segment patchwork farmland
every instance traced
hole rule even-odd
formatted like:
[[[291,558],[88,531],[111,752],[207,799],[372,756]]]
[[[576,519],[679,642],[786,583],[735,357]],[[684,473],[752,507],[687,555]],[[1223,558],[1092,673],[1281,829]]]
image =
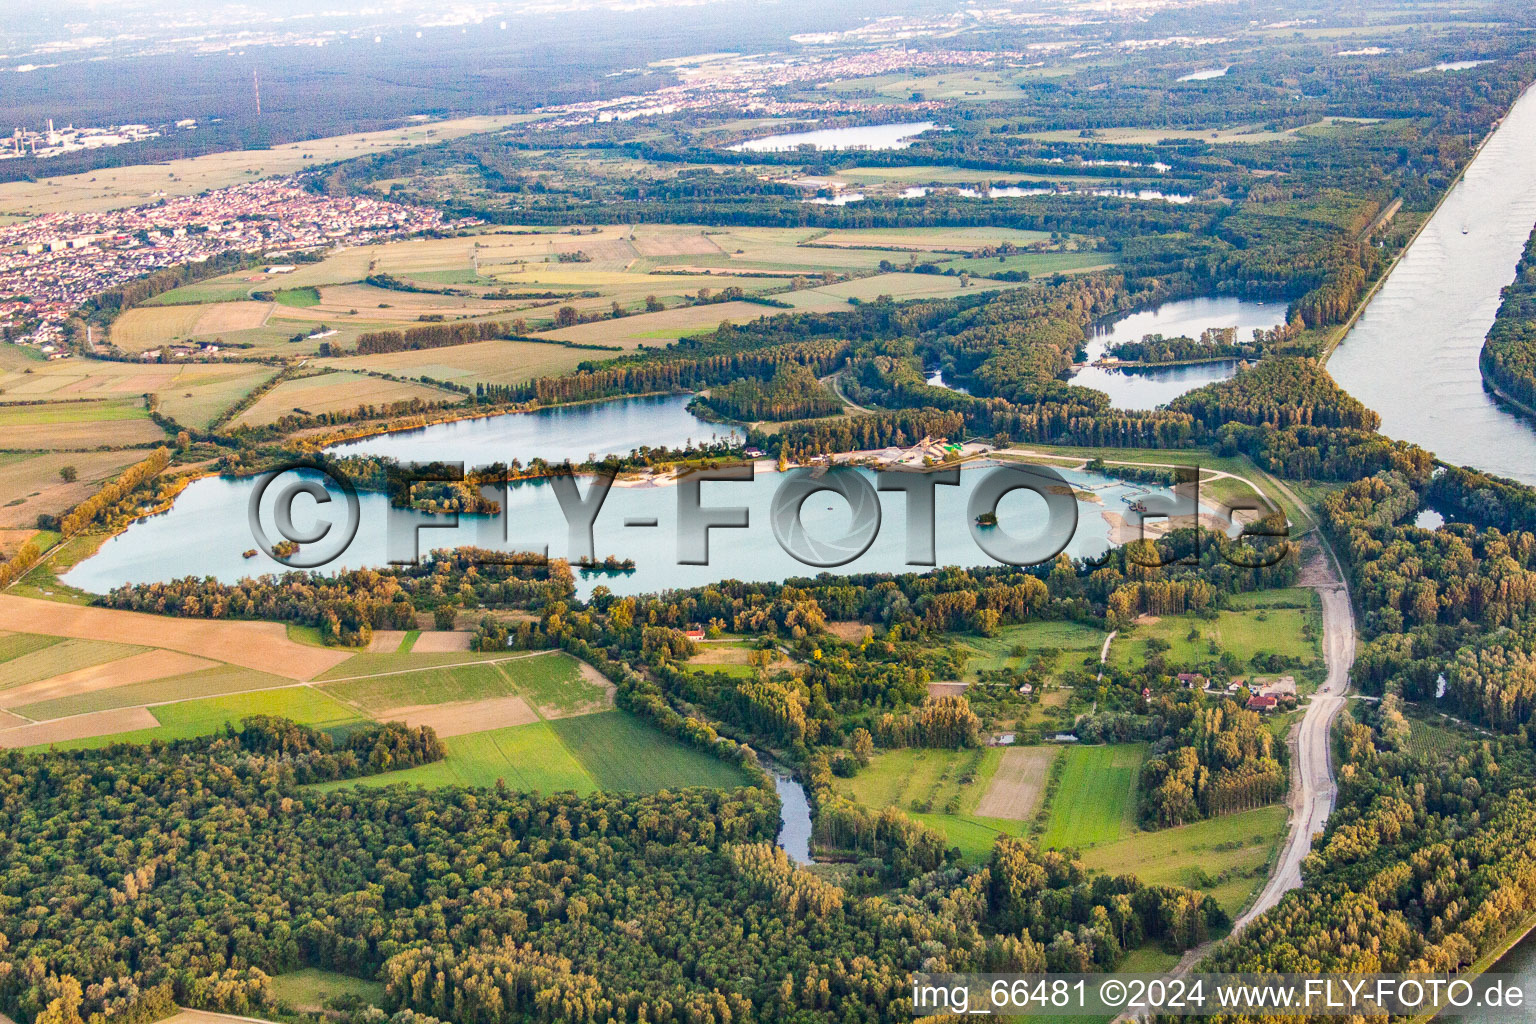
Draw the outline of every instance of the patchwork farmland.
[[[739,770],[669,738],[615,706],[612,684],[588,665],[560,652],[481,654],[459,650],[416,652],[420,639],[453,634],[406,634],[389,653],[350,653],[298,644],[269,624],[159,619],[150,621],[198,627],[190,636],[134,628],[142,617],[103,609],[67,609],[75,614],[70,636],[36,632],[0,632],[0,747],[75,749],[211,735],[252,715],[278,715],[321,730],[341,733],[366,721],[398,721],[435,728],[449,749],[444,762],[366,778],[357,784],[494,785],[499,778],[515,789],[590,792],[601,789],[645,792],[692,785],[734,787],[747,781]],[[288,676],[216,660],[214,639],[221,635],[230,643],[249,644]],[[8,624],[37,614],[38,603],[5,596]],[[207,657],[156,643],[206,647]],[[123,643],[122,637],[136,632],[139,643]]]

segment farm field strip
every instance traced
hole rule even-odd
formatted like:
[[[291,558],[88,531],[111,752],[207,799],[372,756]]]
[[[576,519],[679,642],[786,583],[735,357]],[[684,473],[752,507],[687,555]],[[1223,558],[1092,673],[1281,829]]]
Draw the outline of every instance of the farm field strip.
[[[1083,850],[1081,858],[1090,871],[1121,875],[1132,867],[1136,875],[1149,884],[1193,885],[1209,892],[1233,918],[1264,883],[1266,870],[1285,831],[1288,812],[1282,803],[1157,831],[1135,831],[1118,840]]]
[[[1060,751],[1050,747],[1009,747],[1003,749],[998,766],[975,808],[976,815],[1020,821],[1030,820],[1041,801],[1050,769]]]
[[[79,695],[193,672],[213,667],[215,663],[187,653],[156,649],[113,658],[107,661],[59,673],[45,678],[0,690],[0,707],[15,710],[23,706],[51,701],[61,697]],[[42,652],[57,651],[71,643],[67,641]]]
[[[0,593],[0,620],[12,629],[89,640],[162,647],[267,672],[294,680],[311,679],[349,657],[348,653],[303,645],[289,640],[283,626],[278,623],[167,618],[150,614],[95,607],[75,606]]]
[[[233,665],[218,664],[210,668],[183,674],[165,676],[141,682],[125,681],[109,688],[74,692],[51,699],[14,707],[15,712],[38,721],[52,720],[121,707],[138,706],[151,707],[214,696],[277,689],[299,685],[272,675]]]
[[[1119,839],[1134,828],[1137,784],[1146,749],[1144,744],[1118,744],[1114,745],[1068,747],[1063,754],[1067,764],[1051,802],[1049,818],[1041,844],[1048,848],[1074,847],[1079,849]]]
[[[0,663],[0,703],[5,703],[5,696],[9,690],[97,666],[146,652],[145,647],[121,643],[82,639],[66,639],[60,642],[36,649]]]
[[[389,381],[362,373],[337,371],[287,380],[264,394],[237,418],[235,425],[261,426],[269,424],[284,416],[341,412],[347,412],[363,405],[379,405],[416,399],[426,402],[459,402],[462,395],[424,384]]]

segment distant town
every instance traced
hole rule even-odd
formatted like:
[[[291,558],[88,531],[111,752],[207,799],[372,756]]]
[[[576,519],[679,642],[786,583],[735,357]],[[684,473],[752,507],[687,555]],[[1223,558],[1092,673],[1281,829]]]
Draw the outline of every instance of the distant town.
[[[112,211],[50,214],[0,229],[0,330],[7,340],[35,346],[51,358],[65,357],[64,326],[87,300],[111,288],[165,267],[201,262],[228,250],[276,255],[381,241],[425,232],[460,229],[478,221],[449,221],[437,210],[364,197],[320,195],[304,188],[294,178],[278,178],[238,185],[187,197],[167,197],[153,203]]]

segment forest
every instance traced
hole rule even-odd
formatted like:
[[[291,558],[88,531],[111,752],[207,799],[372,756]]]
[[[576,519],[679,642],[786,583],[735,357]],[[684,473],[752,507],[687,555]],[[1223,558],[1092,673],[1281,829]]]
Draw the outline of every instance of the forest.
[[[1480,352],[1480,367],[1485,379],[1503,393],[1528,406],[1536,405],[1536,230],[1533,231],[1516,266],[1513,281],[1504,288],[1500,305]]]
[[[776,799],[767,785],[653,795],[530,796],[497,789],[426,794],[409,788],[312,790],[306,781],[353,777],[441,755],[435,737],[386,726],[335,751],[328,737],[292,723],[260,718],[209,739],[42,756],[5,752],[1,879],[8,898],[0,908],[0,1007],[21,1019],[53,1022],[155,1019],[171,1001],[238,1014],[258,1013],[272,1003],[271,976],[305,964],[384,981],[386,1010],[458,1022],[589,1021],[900,1020],[909,1013],[909,972],[937,962],[956,970],[1090,970],[1112,966],[1126,950],[1150,941],[1186,949],[1226,923],[1224,914],[1202,893],[1086,872],[1068,856],[1010,840],[979,871],[944,866],[876,898],[854,899],[790,863],[770,842],[777,828]]]

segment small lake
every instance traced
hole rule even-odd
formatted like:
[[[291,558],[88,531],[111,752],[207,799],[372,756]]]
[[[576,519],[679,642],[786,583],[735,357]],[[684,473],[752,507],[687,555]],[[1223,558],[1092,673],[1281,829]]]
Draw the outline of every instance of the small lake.
[[[649,593],[731,579],[773,581],[821,572],[786,553],[775,538],[770,516],[774,495],[784,478],[765,460],[753,482],[708,481],[699,488],[703,507],[746,507],[748,528],[710,530],[707,565],[679,565],[679,487],[666,485],[614,486],[594,525],[594,547],[599,558],[610,554],[636,560],[635,571],[619,574],[578,573],[577,591],[586,598],[599,583],[620,594]],[[169,511],[136,522],[63,577],[68,584],[98,594],[124,584],[209,576],[228,582],[285,568],[263,552],[247,559],[242,553],[256,546],[246,516],[258,478],[209,477],[190,483]],[[569,556],[569,530],[552,487],[542,481],[511,486],[501,517],[462,516],[456,527],[444,528],[445,518],[390,507],[385,494],[359,493],[359,526],[349,545],[323,569],[378,567],[412,558],[413,530],[422,555],[435,548],[471,545],[509,551],[547,550],[552,557]],[[1063,469],[1060,473],[1076,492],[1077,524],[1066,550],[1072,556],[1097,557],[1107,550],[1130,501],[1167,490],[1123,482],[1104,475]],[[995,565],[971,536],[966,503],[988,468],[973,463],[962,472],[960,485],[936,487],[936,557],[939,565]],[[905,497],[888,491],[879,496],[881,518],[877,536],[867,551],[833,573],[927,571],[928,567],[907,565]],[[799,519],[810,538],[829,540],[846,534],[853,520],[850,505],[841,495],[820,491],[803,502]],[[1003,497],[998,508],[999,530],[1024,541],[1046,537],[1045,503],[1038,495],[1017,490]],[[319,512],[310,497],[295,500],[292,517],[300,530],[318,521],[339,521],[342,516]],[[270,531],[278,486],[264,494],[261,520]],[[654,520],[656,526],[628,526],[632,520]],[[873,476],[866,470],[842,469],[833,472]]]
[[[929,121],[833,128],[775,135],[749,140],[730,146],[729,150],[735,152],[786,152],[808,145],[820,150],[845,150],[852,149],[889,150],[909,148],[916,136],[935,128],[936,123]]]
[[[1215,79],[1225,76],[1232,66],[1228,65],[1217,69],[1206,69],[1187,74],[1178,78],[1177,82],[1201,81]]]
[[[926,383],[930,385],[943,388],[963,394],[969,393],[965,388],[947,383],[944,378],[942,367],[934,367],[925,371]]]
[[[1464,70],[1477,67],[1485,64],[1492,63],[1492,59],[1473,59],[1466,60],[1436,63],[1432,65],[1413,69],[1413,73],[1443,72]]]
[[[684,394],[636,398],[547,408],[527,413],[503,414],[431,425],[421,429],[380,434],[332,446],[326,450],[335,455],[376,455],[417,462],[460,461],[471,467],[520,459],[525,465],[535,456],[556,464],[568,460],[578,462],[608,455],[626,455],[643,443],[653,447],[683,447],[689,443],[738,436],[733,427],[700,420],[685,408],[693,396]]]
[[[942,186],[913,186],[903,189],[901,198],[920,198],[934,192],[949,192],[961,197],[992,199],[1055,195],[1088,195],[1137,199],[1145,201],[1164,201],[1176,204],[1185,204],[1193,201],[1195,196],[1150,189],[1089,188],[1060,189],[1053,187],[1029,186],[1007,186],[979,189],[968,187]]]
[[[1250,338],[1254,329],[1270,329],[1284,322],[1287,306],[1277,302],[1266,303],[1232,297],[1218,296],[1175,301],[1131,314],[1095,330],[1087,344],[1087,364],[1102,358],[1110,345],[1139,340],[1149,334],[1198,338],[1206,328],[1236,327],[1239,339]],[[1133,371],[1086,365],[1070,378],[1072,383],[1106,392],[1115,407],[1127,409],[1149,409],[1166,404],[1185,392],[1233,376],[1236,364],[1231,360]]]

